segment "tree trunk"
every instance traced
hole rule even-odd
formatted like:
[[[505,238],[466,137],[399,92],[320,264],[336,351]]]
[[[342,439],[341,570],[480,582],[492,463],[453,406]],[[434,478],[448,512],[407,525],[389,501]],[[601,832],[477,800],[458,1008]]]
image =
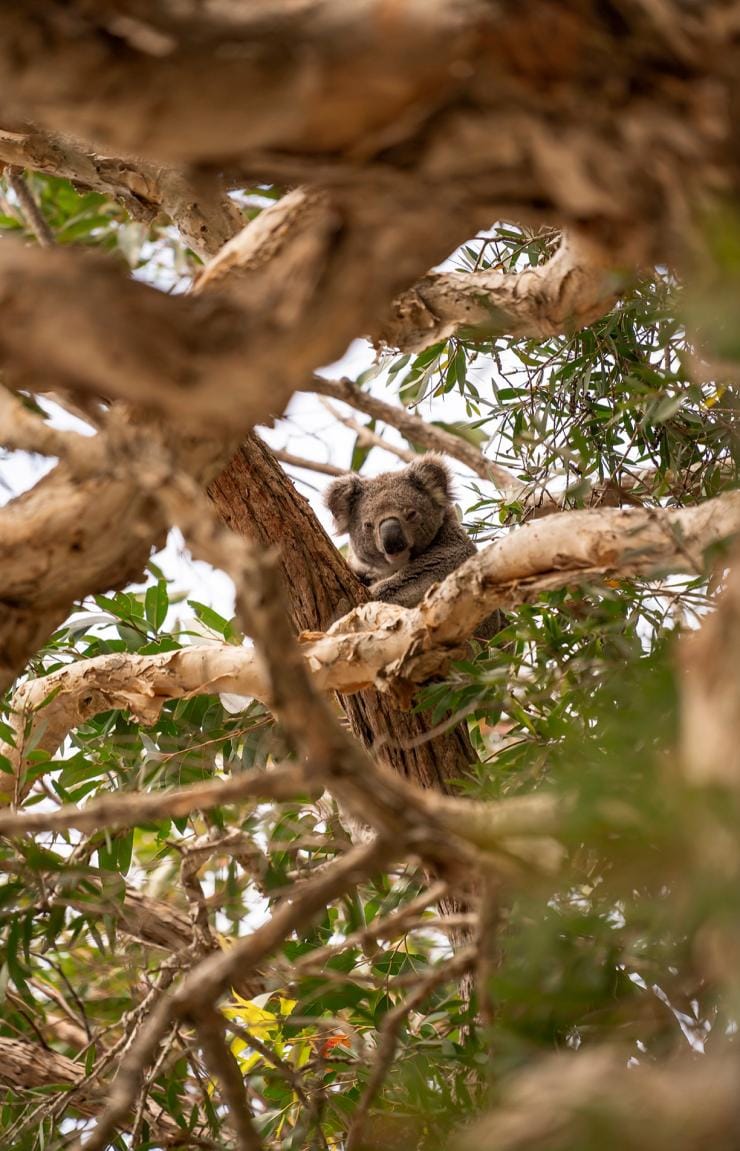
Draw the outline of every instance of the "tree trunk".
[[[236,532],[261,541],[266,547],[279,545],[284,586],[293,623],[297,631],[324,629],[340,615],[367,598],[365,590],[324,531],[304,497],[297,492],[267,446],[255,436],[249,436],[208,490],[209,494],[224,521]],[[426,717],[402,709],[391,695],[373,689],[350,696],[339,697],[355,736],[379,759],[422,786],[449,793],[476,757],[463,723],[431,738]]]

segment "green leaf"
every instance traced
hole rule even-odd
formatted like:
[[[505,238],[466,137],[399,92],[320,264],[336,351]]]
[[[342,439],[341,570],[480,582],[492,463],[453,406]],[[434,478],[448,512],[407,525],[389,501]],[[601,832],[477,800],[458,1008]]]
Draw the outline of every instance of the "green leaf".
[[[169,606],[169,602],[166,582],[161,578],[157,583],[147,589],[145,597],[145,614],[148,621],[154,630],[158,631],[164,623]]]
[[[194,600],[190,599],[186,602],[193,610],[197,618],[207,627],[226,638],[230,628],[230,622],[209,606]]]
[[[363,437],[358,434],[355,440],[351,457],[350,468],[351,471],[359,472],[364,464],[373,447],[372,443],[363,445]],[[365,426],[371,431],[376,431],[376,419],[371,419]]]

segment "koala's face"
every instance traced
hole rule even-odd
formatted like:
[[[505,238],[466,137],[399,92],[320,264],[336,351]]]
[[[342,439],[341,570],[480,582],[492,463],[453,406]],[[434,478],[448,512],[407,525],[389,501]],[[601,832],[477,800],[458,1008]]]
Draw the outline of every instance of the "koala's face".
[[[374,572],[389,572],[398,570],[429,547],[439,532],[451,503],[450,478],[445,464],[436,456],[426,455],[399,472],[385,473],[371,479],[362,479],[354,473],[340,478],[330,485],[326,498],[338,532],[349,532],[354,557],[358,564]]]

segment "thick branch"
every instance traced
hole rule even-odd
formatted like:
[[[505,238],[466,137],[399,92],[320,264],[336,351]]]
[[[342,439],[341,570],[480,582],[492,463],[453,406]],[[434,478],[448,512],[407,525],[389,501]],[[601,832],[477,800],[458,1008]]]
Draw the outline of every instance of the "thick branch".
[[[67,430],[61,432],[40,416],[31,412],[18,397],[0,387],[0,445],[7,448],[57,457],[65,461],[74,477],[79,479],[100,473],[104,465],[103,437],[91,437]]]
[[[252,305],[214,293],[206,297],[174,297],[129,278],[119,264],[95,254],[68,250],[41,251],[7,242],[0,253],[0,299],[6,319],[0,340],[5,381],[14,388],[59,388],[124,399],[141,407],[166,410],[177,424],[233,428],[235,409],[244,429],[281,411],[295,384],[287,382],[294,368],[288,357],[280,374],[269,370],[274,364],[274,318],[271,299],[256,298]],[[299,192],[279,203],[239,237],[240,253],[245,260],[261,249],[266,228],[288,229],[289,241],[280,244],[282,256],[293,269],[293,283],[297,286],[296,269],[322,234],[319,205],[305,214],[303,196]],[[304,272],[312,283],[316,270],[312,256]],[[307,229],[301,238],[300,221]]]
[[[297,191],[262,213],[203,275],[201,287],[227,280],[230,295],[217,300],[172,298],[125,279],[112,263],[61,252],[39,254],[10,244],[0,254],[0,297],[5,286],[5,314],[0,351],[9,362],[5,377],[16,386],[52,386],[122,396],[149,406],[154,401],[192,422],[199,411],[197,434],[215,426],[228,433],[226,444],[181,436],[170,440],[170,450],[192,476],[207,481],[230,454],[229,442],[239,429],[278,413],[293,389],[322,363],[335,358],[358,331],[368,330],[379,311],[397,291],[463,238],[466,223],[444,214],[444,203],[431,209],[431,218],[398,219],[389,226],[389,206],[362,200],[335,210],[325,199]],[[31,491],[0,510],[0,682],[3,687],[69,611],[74,600],[137,579],[152,547],[160,541],[166,526],[158,503],[142,493],[124,457],[82,485],[59,467]],[[278,372],[274,352],[276,343],[281,349]]]
[[[61,388],[123,399],[142,408],[167,412],[177,426],[209,427],[236,434],[281,413],[293,390],[320,364],[338,358],[355,335],[375,332],[377,317],[392,297],[465,235],[466,222],[434,205],[408,219],[406,205],[394,199],[385,204],[345,196],[340,200],[296,190],[265,211],[230,241],[199,277],[195,297],[171,296],[129,278],[117,263],[93,253],[66,250],[42,251],[7,242],[0,253],[0,296],[4,317],[0,349],[6,382],[14,388]]]
[[[90,189],[120,200],[134,219],[152,220],[162,211],[179,230],[185,242],[202,257],[213,256],[243,225],[241,213],[214,180],[194,182],[175,169],[153,165],[144,161],[95,154],[92,149],[67,138],[43,132],[35,127],[22,131],[0,130],[0,162],[67,179],[79,187]]]
[[[681,646],[683,672],[681,717],[684,768],[689,781],[699,785],[718,785],[737,790],[740,786],[740,675],[738,669],[738,654],[740,650],[740,550],[736,547],[725,587],[718,601],[716,611],[706,617],[698,631],[685,637]]]
[[[490,340],[500,336],[542,339],[577,330],[595,321],[611,309],[625,281],[612,270],[612,263],[600,249],[582,237],[569,235],[547,263],[515,273],[492,271],[431,273],[394,301],[390,317],[381,329],[380,340],[405,352],[417,352],[430,345],[455,335],[467,340]]]
[[[23,5],[4,5],[0,27],[0,70],[6,114],[101,144],[104,150],[184,164],[211,164],[286,183],[342,181],[347,186],[414,187],[419,204],[454,190],[481,224],[506,214],[553,223],[585,223],[633,260],[636,254],[660,257],[685,242],[690,211],[719,189],[729,195],[738,184],[734,114],[737,98],[737,44],[732,17],[715,13],[715,5],[636,4],[620,8],[618,20],[608,5],[570,0],[486,5],[474,0],[406,0],[389,6],[384,0],[306,0],[181,7],[168,0],[103,2],[27,0]]]
[[[675,510],[602,510],[561,513],[519,528],[468,560],[413,610],[375,602],[358,607],[323,634],[304,633],[301,648],[317,689],[354,693],[375,682],[386,687],[401,679],[417,683],[442,670],[450,656],[492,610],[532,601],[541,591],[614,577],[654,576],[670,572],[703,572],[705,551],[740,531],[740,493],[731,492],[697,507]],[[70,729],[97,712],[114,707],[126,708],[145,722],[153,722],[165,700],[198,693],[230,692],[270,700],[269,686],[251,648],[199,647],[154,656],[112,655],[78,663],[23,685],[13,698],[19,737],[29,716],[38,713],[29,731],[35,745],[53,753]],[[22,742],[16,750],[5,746],[4,753],[17,760],[22,757]]]
[[[468,56],[477,39],[474,24],[481,12],[474,0],[459,3],[407,4],[389,14],[374,0],[350,11],[336,1],[286,6],[283,2],[237,3],[230,14],[178,15],[177,7],[160,1],[148,6],[145,20],[136,0],[116,4],[72,5],[82,11],[72,39],[65,13],[38,1],[3,15],[1,64],[8,81],[8,107],[41,124],[92,140],[104,137],[118,152],[171,158],[179,163],[227,157],[254,147],[305,148],[306,140],[317,153],[351,148],[365,135],[381,132],[408,115],[412,124],[462,86],[448,62]],[[43,67],[39,58],[40,41],[46,49]],[[98,82],[101,72],[109,78],[104,88]]]

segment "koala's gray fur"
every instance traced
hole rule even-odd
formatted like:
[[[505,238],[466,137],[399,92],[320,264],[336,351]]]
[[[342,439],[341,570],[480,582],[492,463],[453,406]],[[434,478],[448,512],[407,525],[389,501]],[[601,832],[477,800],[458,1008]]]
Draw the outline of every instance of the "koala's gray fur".
[[[365,479],[352,472],[331,482],[326,494],[326,503],[333,516],[337,532],[348,532],[350,537],[349,565],[368,586],[373,598],[409,607],[417,605],[431,585],[440,581],[477,551],[458,520],[453,503],[451,477],[444,459],[429,452],[402,470]],[[479,634],[494,635],[502,623],[492,617],[481,628]]]

